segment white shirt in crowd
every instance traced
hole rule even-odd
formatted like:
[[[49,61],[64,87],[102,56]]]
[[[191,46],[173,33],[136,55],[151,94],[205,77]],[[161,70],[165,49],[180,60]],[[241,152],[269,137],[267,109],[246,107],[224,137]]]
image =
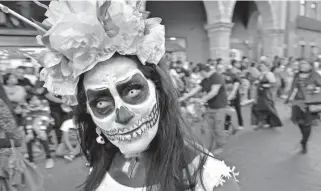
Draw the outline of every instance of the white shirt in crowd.
[[[73,119],[69,119],[65,121],[64,120],[63,125],[62,123],[60,130],[61,128],[61,131],[65,132],[69,132],[70,129],[77,129],[76,125],[74,123]]]

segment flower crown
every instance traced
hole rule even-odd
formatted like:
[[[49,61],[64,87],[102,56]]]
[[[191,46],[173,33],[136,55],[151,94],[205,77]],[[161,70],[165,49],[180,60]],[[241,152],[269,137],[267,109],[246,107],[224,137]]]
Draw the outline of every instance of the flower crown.
[[[110,59],[116,52],[122,55],[137,55],[142,64],[157,64],[165,53],[165,29],[161,22],[161,18],[154,18],[144,19],[143,15],[140,11],[141,1],[136,1],[132,0],[128,1],[122,0],[98,1],[89,0],[75,1],[70,0],[68,1],[52,1],[49,5],[45,14],[48,17],[41,23],[34,21],[38,28],[42,29],[42,34],[36,37],[39,44],[43,45],[47,48],[42,51],[36,59],[44,67],[40,75],[48,91],[56,95],[60,95],[67,104],[73,105],[77,105],[76,93],[79,76],[92,68],[100,62]]]

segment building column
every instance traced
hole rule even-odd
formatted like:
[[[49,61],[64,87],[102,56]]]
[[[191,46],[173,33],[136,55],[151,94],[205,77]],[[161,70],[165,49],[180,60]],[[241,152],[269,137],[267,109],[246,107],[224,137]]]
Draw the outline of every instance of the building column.
[[[217,22],[215,23],[209,24],[205,26],[206,31],[207,30],[209,41],[210,57],[213,59],[222,58],[224,62],[229,60],[230,46],[230,38],[231,30],[233,26],[233,23],[227,22]]]
[[[272,58],[277,55],[281,57],[283,57],[285,52],[284,35],[284,30],[280,29],[267,29],[262,31],[263,47],[263,55],[268,57]]]
[[[25,17],[25,18],[29,19],[34,18],[33,15],[34,17],[34,12],[32,10],[32,6],[31,8],[32,2],[30,1],[31,2],[27,1],[21,1],[19,2],[15,2],[15,5],[17,8],[18,13]],[[31,26],[21,21],[20,21],[23,26],[27,28],[32,28]]]

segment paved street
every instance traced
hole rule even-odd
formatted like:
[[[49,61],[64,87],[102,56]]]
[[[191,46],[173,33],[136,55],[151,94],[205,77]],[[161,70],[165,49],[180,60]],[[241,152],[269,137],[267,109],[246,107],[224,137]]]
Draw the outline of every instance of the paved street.
[[[248,125],[244,131],[232,137],[222,155],[222,158],[229,164],[235,165],[240,173],[239,179],[242,191],[321,191],[321,127],[314,127],[308,155],[302,156],[299,152],[299,145],[300,137],[298,128],[292,125],[289,120],[290,110],[279,102],[278,105],[278,110],[282,118],[285,125],[284,127],[276,130],[264,129],[257,131],[252,131]],[[83,182],[87,169],[82,160],[78,160],[72,163],[67,162],[62,159],[57,159],[55,168],[50,170],[42,170],[45,174],[45,179],[46,191],[74,191]],[[249,121],[249,112],[245,112],[245,120]],[[39,163],[40,169],[44,169],[42,163]]]

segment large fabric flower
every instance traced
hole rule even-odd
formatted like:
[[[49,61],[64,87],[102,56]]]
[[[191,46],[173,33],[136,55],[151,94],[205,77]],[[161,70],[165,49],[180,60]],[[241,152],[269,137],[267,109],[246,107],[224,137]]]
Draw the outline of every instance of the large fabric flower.
[[[112,36],[108,35],[110,39],[108,39],[116,48],[118,53],[122,54],[126,54],[127,49],[132,45],[137,37],[143,36],[145,25],[144,21],[141,14],[137,11],[132,8],[132,6],[127,4],[123,1],[112,1],[108,9],[108,22],[106,22],[106,25],[115,25],[117,28],[117,34]]]
[[[45,68],[41,71],[40,78],[45,82],[44,87],[46,87],[47,88],[49,92],[51,92],[56,95],[69,96],[67,95],[71,96],[76,95],[77,91],[77,84],[79,80],[79,77],[74,78],[72,75],[66,76],[61,72],[61,69],[59,65],[49,68]]]
[[[160,24],[161,20],[156,18],[152,18],[154,19],[147,19],[145,22],[146,26],[145,30],[145,34],[142,41],[139,46],[137,50],[137,55],[141,62],[143,63],[147,62],[149,63],[158,64],[159,60],[162,58],[165,53],[165,28],[164,26]]]
[[[78,13],[85,13],[89,15],[96,15],[97,10],[95,4],[96,1],[88,0],[83,0],[81,1],[51,1],[49,5],[49,9],[46,11],[45,16],[47,16],[47,20],[46,18],[43,23],[51,26],[55,24],[60,21],[62,17],[66,15]]]
[[[69,14],[61,18],[61,21],[56,23],[44,36],[49,36],[49,40],[51,48],[59,52],[65,56],[70,60],[74,62],[71,66],[73,70],[73,75],[77,76],[86,71],[89,70],[100,61],[99,58],[99,54],[102,50],[102,44],[106,35],[103,28],[96,17],[91,15],[83,14]]]
[[[141,0],[127,1],[123,0],[99,1],[86,0],[80,1],[65,0],[63,1],[52,1],[45,15],[48,17],[43,23],[39,23],[47,32],[43,35],[39,35],[36,37],[39,44],[46,46],[47,50],[43,51],[39,59],[42,64],[45,68],[42,72],[42,78],[45,82],[45,86],[52,93],[63,96],[63,99],[72,104],[76,104],[77,86],[80,75],[91,69],[100,62],[110,59],[117,52],[123,55],[136,55],[144,65],[146,63],[158,64],[165,52],[165,30],[163,25],[161,25],[161,19],[155,18],[145,20],[140,10]]]

